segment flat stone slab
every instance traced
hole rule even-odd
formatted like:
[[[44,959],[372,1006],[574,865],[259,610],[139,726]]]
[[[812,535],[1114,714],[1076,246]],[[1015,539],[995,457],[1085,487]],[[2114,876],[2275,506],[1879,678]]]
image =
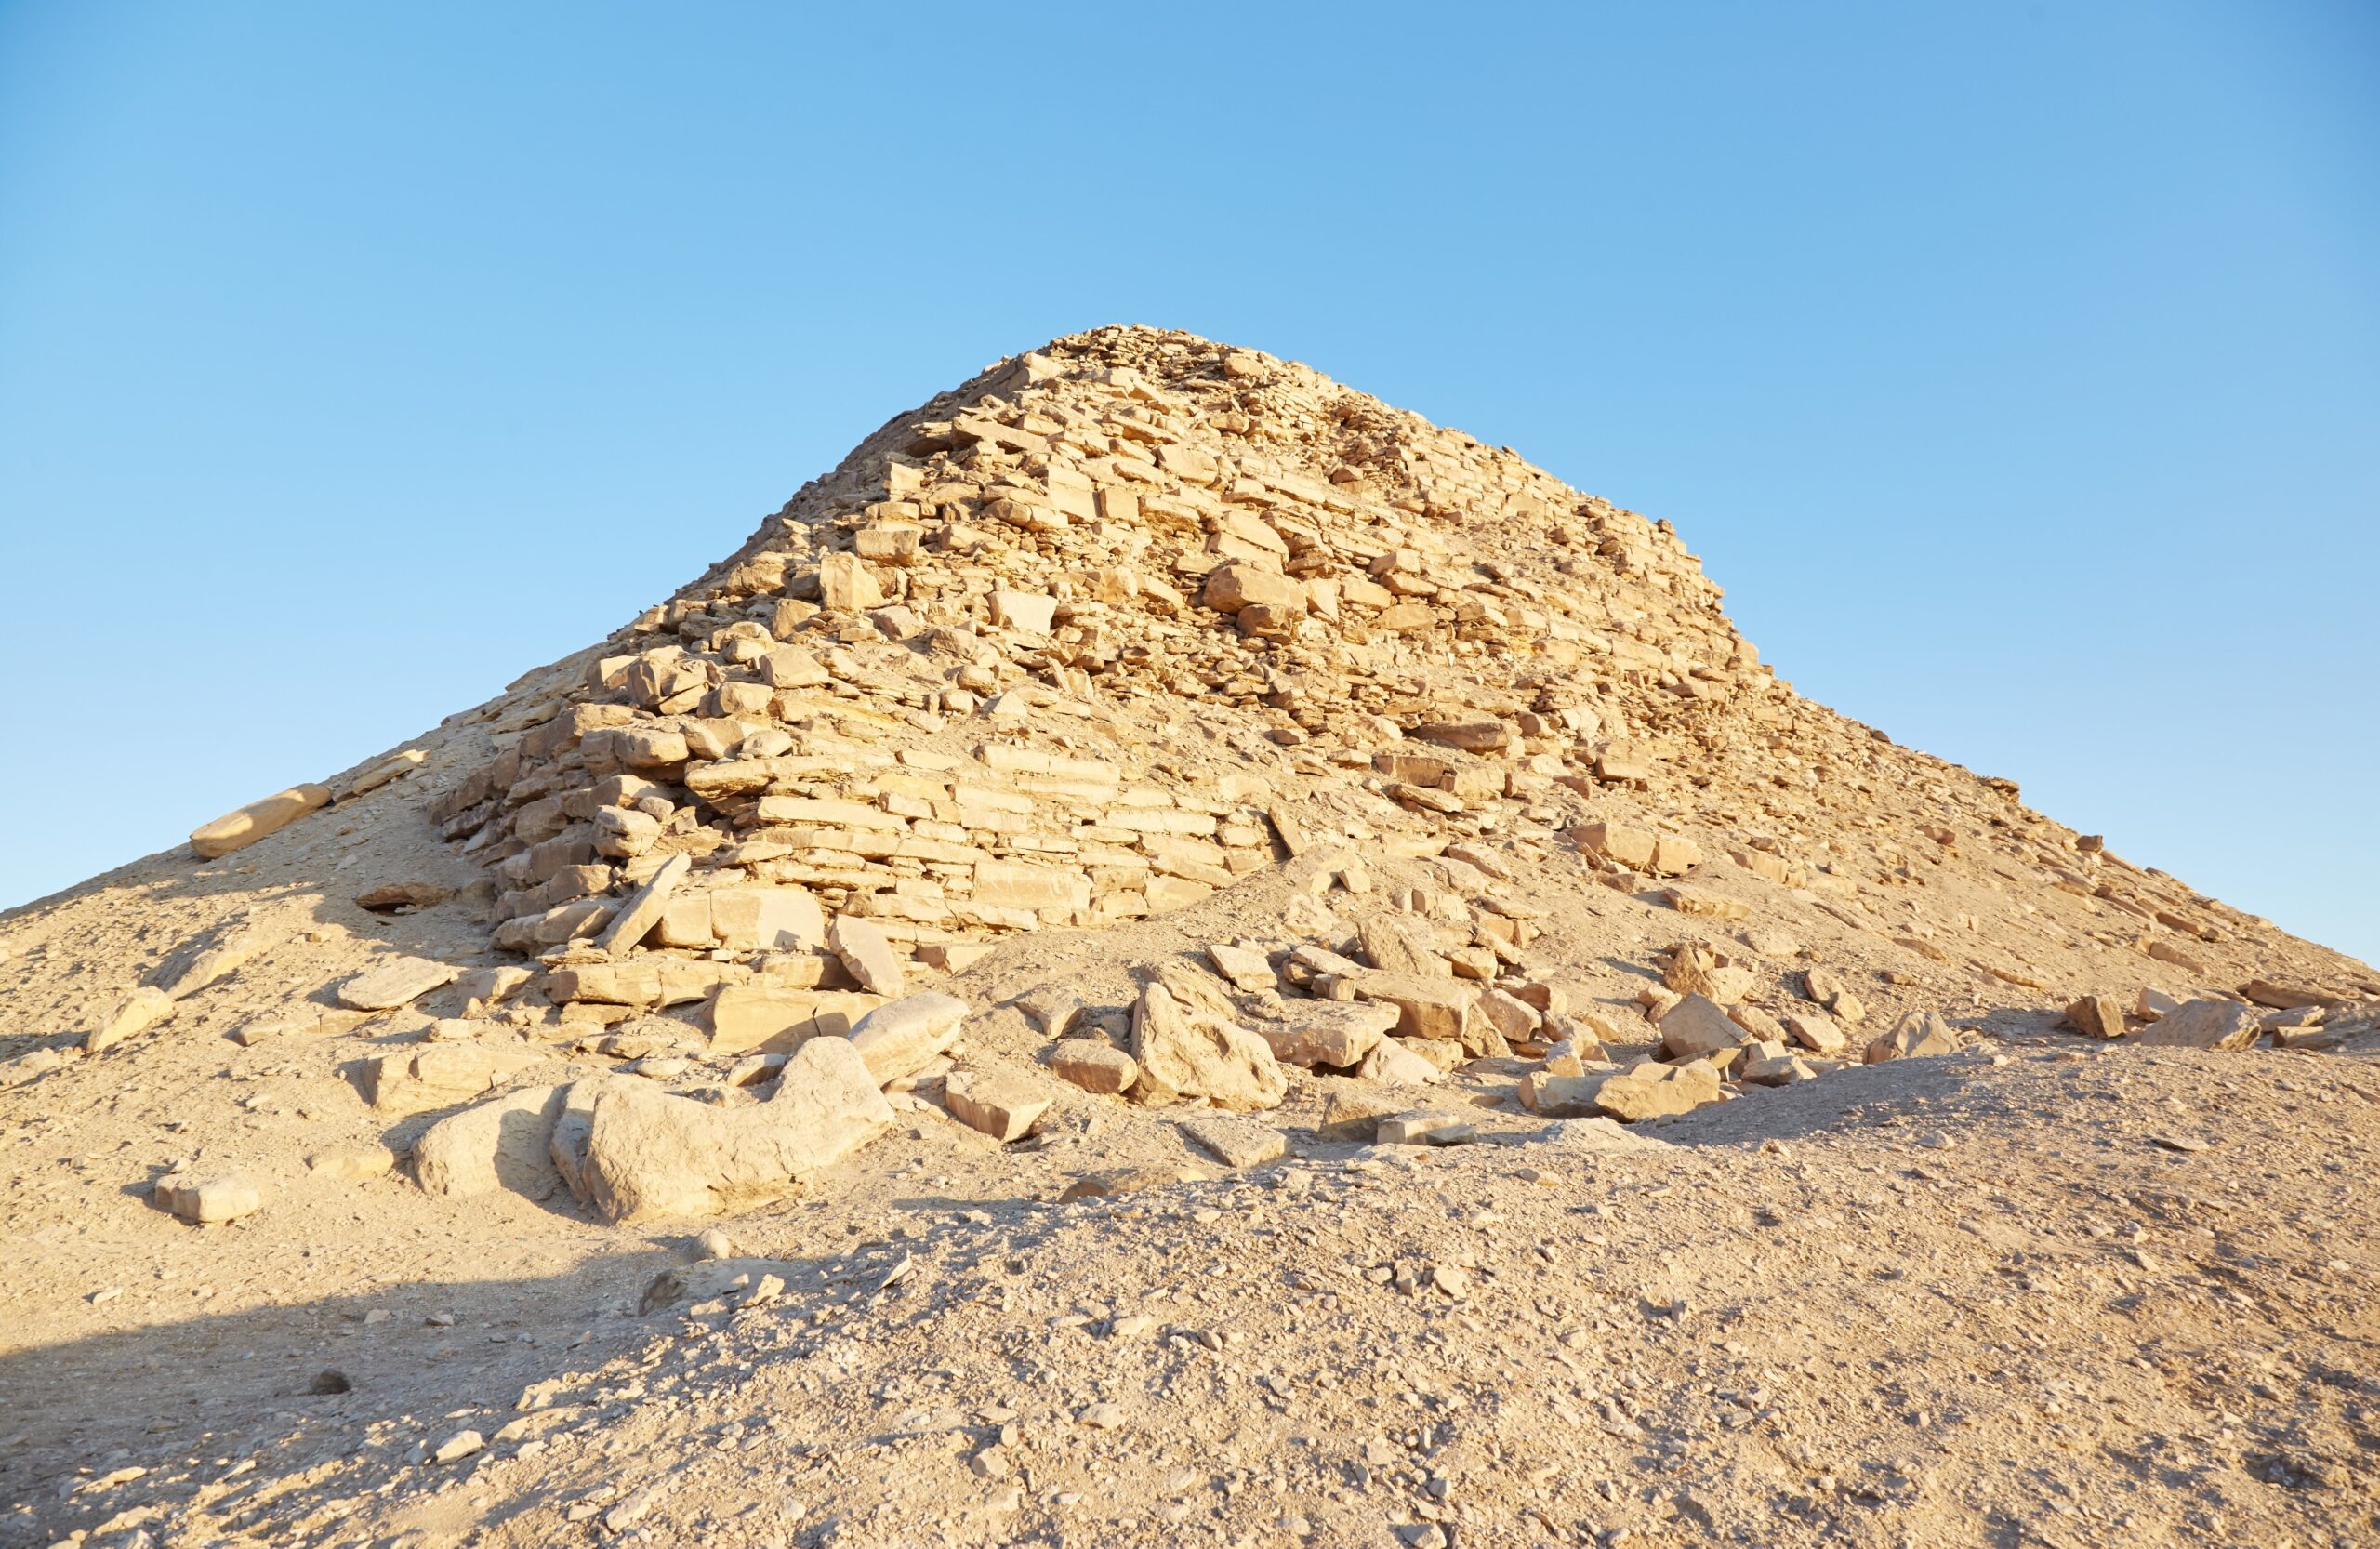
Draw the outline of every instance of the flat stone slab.
[[[1176,1126],[1180,1132],[1209,1154],[1235,1169],[1251,1167],[1280,1159],[1287,1152],[1286,1135],[1271,1126],[1251,1120],[1219,1115],[1198,1115],[1183,1119]]]
[[[340,1003],[351,1009],[371,1012],[396,1009],[458,978],[461,971],[453,966],[424,958],[403,957],[394,959],[345,982],[337,992]]]

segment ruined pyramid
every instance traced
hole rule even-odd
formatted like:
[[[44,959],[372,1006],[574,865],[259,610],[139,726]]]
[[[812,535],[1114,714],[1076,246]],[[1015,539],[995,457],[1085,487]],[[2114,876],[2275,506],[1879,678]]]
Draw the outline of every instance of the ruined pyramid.
[[[12,1273],[19,1304],[60,1306],[8,1356],[18,1413],[84,1404],[80,1421],[0,1439],[0,1478],[32,1491],[0,1543],[175,1526],[209,1532],[533,1542],[565,1520],[632,1536],[661,1487],[615,1489],[583,1514],[522,1474],[520,1521],[385,1515],[441,1469],[536,1458],[555,1423],[435,1423],[454,1376],[390,1377],[382,1402],[322,1423],[379,1449],[331,1503],[315,1417],[273,1442],[279,1506],[212,1485],[139,1512],[141,1472],[95,1491],[108,1453],[141,1448],[139,1375],[196,1334],[158,1287],[206,1273],[205,1225],[239,1222],[255,1306],[348,1296],[367,1260],[376,1285],[533,1275],[553,1243],[595,1241],[628,1326],[672,1307],[708,1317],[895,1303],[925,1246],[862,1260],[866,1299],[815,1245],[820,1208],[879,1248],[930,1164],[952,1212],[944,1259],[973,1270],[1024,1239],[984,1201],[1203,1200],[1286,1158],[1349,1179],[1469,1140],[1536,1146],[1527,1193],[1578,1188],[1593,1158],[1646,1158],[1679,1123],[1758,1141],[1840,1127],[1845,1103],[1943,1101],[1918,1068],[2004,1067],[2011,1049],[2147,1051],[2160,1073],[2303,1053],[2347,1072],[2380,1047],[2380,977],[2025,807],[2017,786],[1915,751],[1802,697],[1761,661],[1674,531],[1289,362],[1174,332],[1115,326],[1052,341],[888,422],[710,570],[607,638],[397,748],[204,826],[190,844],[0,917],[0,1105],[29,1147],[83,1157],[66,1177],[19,1167],[11,1231],[47,1247]],[[1035,1499],[1006,1478],[1004,1421],[961,1418],[975,1531],[1005,1533]],[[163,1446],[291,1394],[278,1368],[192,1383]],[[1485,1260],[1374,1265],[1352,1241],[1323,1262],[1461,1312]],[[1406,1542],[1451,1542],[1464,1521],[1425,1469],[1388,1521]],[[1112,1238],[1072,1258],[1084,1286],[1191,1245]],[[637,1232],[730,1225],[657,1280]],[[492,1383],[560,1384],[527,1337],[475,1367]],[[1711,1530],[1739,1503],[1670,1490],[1656,1519]],[[1072,1325],[1113,1333],[1134,1317],[1105,1293]],[[104,1240],[57,1251],[94,1218]],[[1248,1414],[1289,1412],[1268,1385]],[[356,1263],[308,1263],[331,1239]]]

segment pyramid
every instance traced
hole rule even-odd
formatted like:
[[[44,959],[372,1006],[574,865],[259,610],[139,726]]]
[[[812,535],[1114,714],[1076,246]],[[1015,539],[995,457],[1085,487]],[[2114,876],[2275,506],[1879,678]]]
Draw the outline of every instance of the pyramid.
[[[1032,1531],[1165,1542],[1211,1515],[1224,1542],[1392,1531],[1400,1542],[1570,1542],[1626,1526],[1824,1542],[1843,1502],[1942,1505],[1917,1462],[1850,1465],[1776,1437],[1765,1397],[1710,1432],[1774,1448],[1702,1483],[1596,1364],[1698,1393],[1709,1360],[1768,1395],[1817,1350],[1866,1349],[1924,1290],[1858,1279],[1853,1255],[1757,1248],[1837,1228],[1863,1252],[1937,1264],[1940,1296],[1980,1317],[2011,1273],[2050,1285],[2076,1261],[1978,1208],[1915,1247],[1857,1182],[1926,1148],[1919,1184],[1986,1192],[2027,1168],[2075,1219],[2111,1197],[2180,1226],[2195,1209],[2165,1176],[2210,1143],[2138,1115],[2252,1108],[2268,1158],[2303,1154],[2273,1092],[2350,1091],[2380,1044],[2380,976],[2026,807],[2017,784],[1933,758],[1803,697],[1762,661],[1675,531],[1291,362],[1170,331],[1114,326],[1051,341],[889,421],[706,573],[601,641],[398,747],[200,827],[189,843],[0,917],[0,1117],[71,1166],[18,1172],[14,1300],[46,1311],[0,1356],[0,1411],[43,1417],[0,1450],[1,1545],[157,1528],[245,1542],[347,1536],[536,1543],[596,1516],[605,1536],[702,1530],[668,1481],[710,1446],[792,1445],[807,1506],[766,1503],[776,1542],[879,1522],[859,1542]],[[1169,1516],[1178,1466],[1104,1441],[1203,1394],[1180,1434],[1233,1453],[1212,1506]],[[443,1368],[372,1345],[395,1302],[413,1349],[461,1325],[523,1329]],[[1495,1384],[1543,1381],[1552,1432],[1483,1432]],[[194,1485],[168,1454],[237,1436],[256,1485]],[[1653,1455],[1630,1470],[1566,1472],[1586,1435]],[[276,1359],[230,1369],[208,1319],[233,1316]],[[1823,1295],[1826,1330],[1781,1331],[1766,1310]],[[1817,1495],[1738,1488],[1780,1455]],[[2090,1313],[2071,1349],[2149,1349]],[[565,1443],[594,1426],[637,1461],[595,1465]],[[2303,1308],[2274,1346],[2350,1337]],[[1289,1416],[1346,1457],[1305,1474]],[[2090,1144],[2117,1158],[2086,1186],[2057,1147]],[[932,1458],[851,1476],[851,1459],[916,1446]],[[513,1504],[452,1510],[451,1480]],[[871,1370],[873,1409],[836,1384]]]

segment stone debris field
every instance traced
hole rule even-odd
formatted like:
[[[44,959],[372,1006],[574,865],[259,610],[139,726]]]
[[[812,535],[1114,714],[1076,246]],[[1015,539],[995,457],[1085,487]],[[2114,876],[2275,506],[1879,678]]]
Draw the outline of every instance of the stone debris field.
[[[2380,1268],[2368,1193],[2380,1145],[2380,976],[2025,807],[2018,786],[1910,749],[1795,694],[1738,632],[1674,530],[1272,355],[1139,326],[1056,339],[887,423],[711,570],[602,641],[387,752],[195,827],[188,844],[0,916],[1,1546],[1363,1545],[2353,1546],[2380,1542]]]

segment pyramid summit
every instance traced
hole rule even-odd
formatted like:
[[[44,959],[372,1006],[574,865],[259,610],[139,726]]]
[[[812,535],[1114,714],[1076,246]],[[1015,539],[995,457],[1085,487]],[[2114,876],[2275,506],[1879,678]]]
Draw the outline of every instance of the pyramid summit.
[[[2292,1278],[2369,1275],[2363,1257],[2275,1258],[2339,1206],[2313,1155],[2373,1156],[2380,976],[2029,809],[2017,786],[1912,750],[1794,693],[1739,633],[1676,531],[1291,362],[1170,331],[1113,326],[1051,341],[889,421],[703,575],[598,642],[396,748],[198,827],[188,844],[0,917],[0,1116],[15,1132],[7,1291],[31,1314],[0,1360],[0,1410],[28,1419],[0,1452],[0,1541],[549,1542],[568,1534],[729,1542],[1613,1542],[1615,1530],[1818,1544],[1899,1513],[1912,1538],[2037,1507],[1997,1459],[2018,1445],[2090,1516],[2178,1523],[2222,1504],[2266,1536],[2316,1533],[2356,1463],[2350,1383],[2288,1384],[2285,1459],[2241,1454],[2145,1497],[2100,1458],[2205,1423],[2161,1369],[2201,1362],[2253,1308],[2262,1360],[2351,1373],[2360,1335]],[[2124,1436],[2042,1449],[2039,1380],[2098,1393]]]

